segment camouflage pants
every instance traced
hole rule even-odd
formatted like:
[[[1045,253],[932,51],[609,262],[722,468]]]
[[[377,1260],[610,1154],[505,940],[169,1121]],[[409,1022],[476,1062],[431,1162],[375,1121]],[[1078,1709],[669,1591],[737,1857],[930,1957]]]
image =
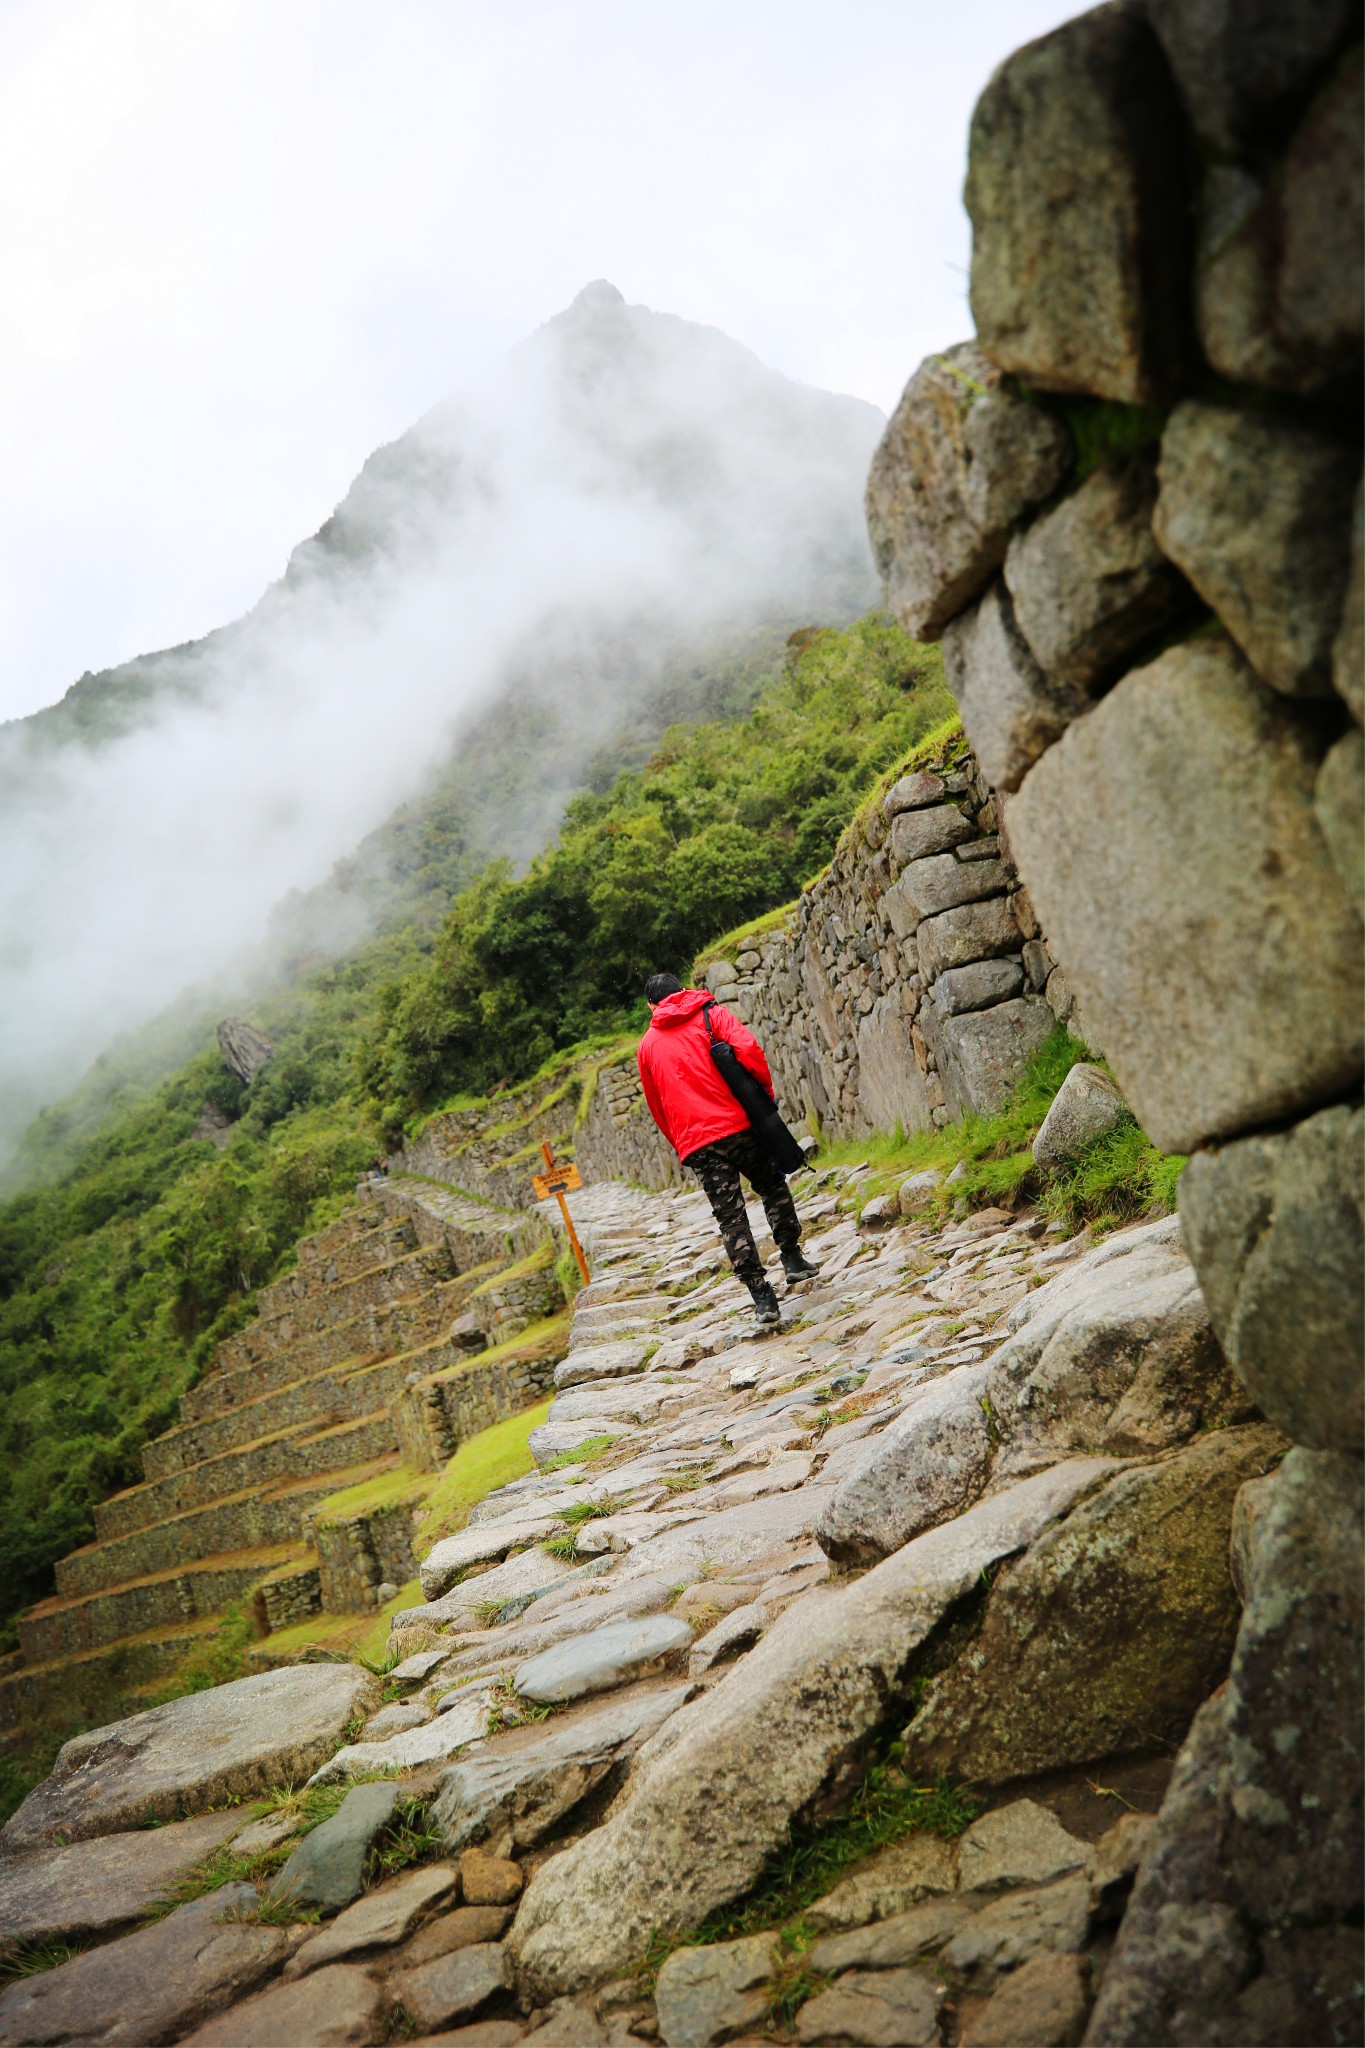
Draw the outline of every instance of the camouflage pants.
[[[750,1223],[740,1182],[741,1174],[748,1179],[763,1205],[776,1248],[784,1260],[797,1255],[802,1229],[787,1181],[755,1134],[747,1130],[722,1138],[689,1155],[684,1164],[696,1174],[718,1223],[724,1248],[737,1277],[751,1289],[765,1279]]]

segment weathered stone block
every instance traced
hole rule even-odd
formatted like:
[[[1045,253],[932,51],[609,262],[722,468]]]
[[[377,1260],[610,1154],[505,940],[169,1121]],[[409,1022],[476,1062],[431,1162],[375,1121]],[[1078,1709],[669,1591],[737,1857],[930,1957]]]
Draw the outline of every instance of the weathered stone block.
[[[1068,1072],[1031,1147],[1035,1163],[1044,1167],[1060,1165],[1075,1157],[1084,1147],[1120,1124],[1128,1113],[1120,1088],[1110,1075],[1101,1068],[1082,1061]]]
[[[1017,625],[1011,600],[1003,583],[994,584],[977,605],[949,624],[943,635],[944,671],[957,702],[970,743],[993,788],[1015,790],[1031,765],[1087,707],[1088,700],[1082,691],[1055,683],[1043,673]]]
[[[933,855],[944,853],[977,836],[977,829],[971,819],[953,805],[941,805],[900,814],[894,820],[891,833],[892,856],[898,868]]]
[[[884,901],[896,900],[902,907],[907,920],[913,920],[912,928],[925,918],[963,904],[973,903],[1003,892],[1008,881],[999,861],[961,862],[952,854],[941,854],[910,863]]]
[[[1023,968],[1016,958],[979,961],[949,970],[939,977],[933,988],[933,1004],[943,1016],[985,1008],[1019,994],[1024,984]]]
[[[1277,114],[1310,86],[1337,49],[1359,31],[1359,14],[1349,0],[1299,0],[1290,8],[1275,0],[1146,0],[1146,12],[1163,46],[1196,134],[1214,151],[1233,156],[1262,147]]]
[[[1202,244],[1204,252],[1196,272],[1199,336],[1210,363],[1228,378],[1294,393],[1315,394],[1359,375],[1363,333],[1365,210],[1362,204],[1362,125],[1365,115],[1361,57],[1357,49],[1312,106],[1275,176],[1263,190],[1245,173],[1237,182],[1217,169],[1206,175]]]
[[[1265,681],[1287,695],[1330,695],[1332,645],[1339,625],[1348,578],[1351,506],[1359,474],[1359,452],[1306,427],[1199,401],[1186,401],[1173,413],[1163,438],[1154,532],[1162,548],[1181,566]]]
[[[981,903],[968,904],[922,921],[915,933],[921,975],[928,984],[946,970],[982,959],[1017,953],[1022,939],[1007,897],[1000,896]]]
[[[993,1115],[1003,1107],[1030,1062],[1054,1028],[1055,1020],[1046,1001],[1035,996],[1021,996],[985,1009],[944,1017],[934,1003],[925,1007],[925,1031],[934,1050],[947,1101],[957,1114]]]
[[[1098,2048],[1162,2048],[1178,2042],[1348,2041],[1360,2034],[1361,1786],[1361,1465],[1355,1458],[1295,1449],[1279,1471],[1227,1682],[1201,1711],[1181,1752],[1106,1973],[1087,2039]]]
[[[1359,727],[1354,727],[1331,747],[1318,774],[1315,796],[1315,812],[1336,871],[1359,916],[1365,917],[1365,819],[1362,800],[1365,795],[1365,739]]]
[[[837,1485],[816,1526],[817,1541],[835,1563],[867,1565],[889,1555],[921,1532],[961,1511],[984,1489],[993,1449],[982,1398],[989,1367],[961,1368],[917,1391],[895,1422],[875,1437],[852,1471]]]
[[[1003,575],[1013,603],[1015,621],[1054,692],[1088,692],[1110,675],[1125,656],[1181,615],[1193,603],[1187,585],[1158,546],[1151,527],[1158,489],[1154,462],[1140,455],[1125,463],[1105,465],[1010,542]]]
[[[1161,50],[1138,9],[1112,4],[1097,7],[1017,51],[998,68],[978,102],[971,125],[965,199],[974,234],[970,298],[981,347],[998,364],[1046,388],[1143,403],[1160,400],[1174,387],[1188,354],[1185,307],[1184,140],[1181,110]]]
[[[1255,1411],[1223,1355],[1192,1266],[1184,1251],[1176,1217],[1116,1234],[1028,1296],[1010,1312],[1006,1326],[1010,1334],[990,1361],[987,1399],[1001,1439],[996,1476],[1032,1471],[1079,1448],[1098,1448],[1116,1455],[1151,1455],[1180,1446],[1202,1429],[1249,1419]]]
[[[895,992],[877,999],[859,1023],[857,1037],[860,1112],[869,1128],[889,1129],[898,1124],[904,1132],[929,1128],[931,1107],[914,1053],[910,1026]]]
[[[1182,1736],[1196,1708],[1225,1672],[1237,1627],[1238,1605],[1226,1562],[1233,1503],[1238,1488],[1279,1458],[1283,1440],[1273,1428],[1252,1425],[1207,1435],[1156,1463],[1122,1471],[1035,1543],[1018,1564],[1001,1574],[971,1645],[930,1686],[923,1706],[907,1730],[907,1765],[994,1783]]]
[[[1162,1150],[1177,1151],[1296,1113],[1358,1085],[1362,1057],[1361,926],[1334,871],[1312,809],[1319,743],[1303,719],[1260,683],[1227,640],[1202,638],[1177,647],[1125,679],[1036,765],[1009,809],[1012,842],[1051,944],[1139,1120]]]
[[[1184,1236],[1228,1360],[1263,1411],[1299,1441],[1324,1450],[1365,1447],[1361,1408],[1365,1318],[1362,1272],[1365,1262],[1364,1112],[1340,1104],[1309,1118],[1291,1131],[1260,1135],[1197,1153],[1181,1179],[1180,1208]]]
[[[946,793],[946,786],[942,777],[927,771],[921,771],[899,778],[883,799],[881,807],[885,817],[890,821],[903,812],[938,804]]]
[[[907,629],[921,639],[937,639],[947,621],[983,588],[1002,561],[1011,526],[1029,506],[1042,500],[1062,480],[1073,456],[1066,428],[1036,405],[1003,389],[1001,370],[970,341],[926,359],[912,377],[874,456],[867,489],[867,520],[874,556],[887,586],[889,606]]]

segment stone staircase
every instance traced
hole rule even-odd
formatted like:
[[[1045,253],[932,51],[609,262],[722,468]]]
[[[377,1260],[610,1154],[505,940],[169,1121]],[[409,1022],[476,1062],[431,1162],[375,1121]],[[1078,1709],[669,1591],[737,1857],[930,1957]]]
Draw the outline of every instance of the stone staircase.
[[[311,1520],[330,1496],[397,1471],[405,1456],[430,1469],[469,1431],[539,1398],[553,1364],[477,1357],[560,1305],[552,1236],[544,1220],[413,1178],[362,1183],[356,1206],[299,1246],[295,1268],[259,1292],[255,1320],[220,1344],[209,1372],[182,1397],[180,1421],[143,1450],[143,1481],[96,1506],[95,1540],[58,1562],[55,1595],[29,1610],[20,1622],[20,1655],[0,1671],[0,1731],[31,1715],[48,1682],[63,1699],[102,1682],[144,1684],[172,1665],[230,1604],[250,1599],[260,1634],[357,1597],[353,1574],[333,1588],[311,1539]],[[423,1426],[399,1428],[404,1401]]]

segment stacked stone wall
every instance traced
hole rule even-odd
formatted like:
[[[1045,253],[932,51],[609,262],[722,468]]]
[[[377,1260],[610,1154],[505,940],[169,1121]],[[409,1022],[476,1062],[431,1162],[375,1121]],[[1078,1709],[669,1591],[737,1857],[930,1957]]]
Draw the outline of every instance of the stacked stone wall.
[[[873,463],[868,523],[893,610],[911,632],[942,636],[946,671],[1040,930],[1138,1117],[1161,1148],[1193,1155],[1180,1186],[1183,1234],[1227,1358],[1262,1411],[1296,1441],[1272,1488],[1228,1683],[1200,1712],[1181,1759],[1086,2037],[1090,2043],[1360,2039],[1362,1263],[1362,780],[1362,62],[1359,11],[1338,5],[1249,11],[1179,0],[1097,7],[1005,61],[973,116],[966,195],[974,233],[970,297],[978,332],[915,371]]]

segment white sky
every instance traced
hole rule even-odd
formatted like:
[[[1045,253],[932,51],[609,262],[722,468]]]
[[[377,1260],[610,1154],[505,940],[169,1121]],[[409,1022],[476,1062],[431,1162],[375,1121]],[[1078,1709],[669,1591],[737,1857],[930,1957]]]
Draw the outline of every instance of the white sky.
[[[1056,0],[475,0],[0,0],[0,718],[55,700],[80,673],[194,636],[243,611],[332,508],[369,452],[564,305],[590,279],[607,276],[631,300],[721,327],[791,376],[891,406],[918,359],[971,331],[964,297],[969,235],[960,197],[970,107],[993,67],[1008,51],[1078,10]]]

